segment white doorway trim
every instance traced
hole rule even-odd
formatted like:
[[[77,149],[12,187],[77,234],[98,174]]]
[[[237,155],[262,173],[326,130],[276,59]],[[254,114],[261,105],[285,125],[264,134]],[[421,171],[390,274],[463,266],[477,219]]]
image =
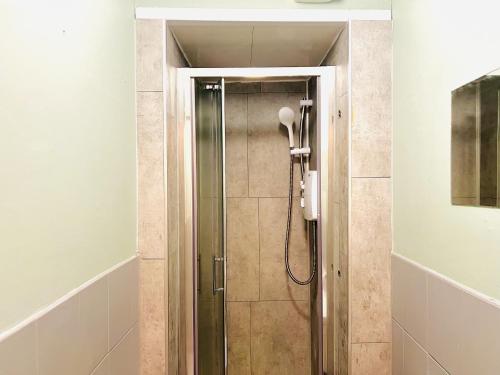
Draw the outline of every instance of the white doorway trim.
[[[391,20],[392,17],[391,10],[375,10],[369,9],[365,10],[357,9],[308,9],[301,8],[293,9],[234,9],[180,8],[148,7],[136,7],[136,19],[157,19],[169,21],[198,21],[243,22],[344,22],[357,20],[362,21],[378,21]]]

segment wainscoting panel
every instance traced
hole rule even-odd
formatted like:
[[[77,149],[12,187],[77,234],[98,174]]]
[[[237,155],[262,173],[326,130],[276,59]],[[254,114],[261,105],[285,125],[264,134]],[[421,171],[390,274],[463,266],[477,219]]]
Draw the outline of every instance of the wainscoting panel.
[[[0,375],[139,375],[138,315],[138,259],[134,257],[113,267],[64,296],[45,309],[33,315],[10,330],[0,334]]]
[[[460,375],[480,374],[485,375],[498,375],[500,366],[500,302],[483,295],[397,254],[392,254],[393,351],[393,375],[443,375],[447,374]]]

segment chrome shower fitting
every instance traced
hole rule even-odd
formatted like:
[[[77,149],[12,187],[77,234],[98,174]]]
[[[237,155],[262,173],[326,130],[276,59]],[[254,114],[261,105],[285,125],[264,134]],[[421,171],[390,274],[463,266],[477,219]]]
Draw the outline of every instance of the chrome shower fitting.
[[[307,110],[312,106],[312,100],[305,99],[300,101],[301,110],[301,114],[299,132],[299,148],[294,148],[293,130],[293,126],[295,114],[291,108],[287,107],[280,108],[279,117],[281,124],[287,127],[288,131],[290,148],[290,171],[287,220],[285,244],[285,265],[287,273],[294,283],[301,285],[307,285],[311,283],[316,274],[317,263],[316,244],[316,222],[311,220],[312,250],[312,268],[311,273],[308,279],[303,281],[296,278],[291,269],[289,259],[289,244],[291,224],[292,215],[293,193],[293,165],[295,157],[300,157],[301,175],[301,206],[304,207],[304,201],[303,194],[305,185],[304,182],[305,169],[304,164],[304,158],[310,156],[311,150],[309,146],[303,147],[304,136],[303,135],[304,122],[308,122],[309,118]]]

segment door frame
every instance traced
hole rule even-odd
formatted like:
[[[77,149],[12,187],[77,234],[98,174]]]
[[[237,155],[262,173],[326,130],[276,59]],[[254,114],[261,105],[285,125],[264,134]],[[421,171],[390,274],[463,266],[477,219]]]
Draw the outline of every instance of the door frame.
[[[328,179],[333,161],[330,156],[334,154],[330,152],[333,146],[333,140],[335,77],[335,66],[321,66],[319,67],[283,67],[261,68],[178,68],[177,73],[177,82],[178,124],[180,136],[181,155],[179,176],[182,193],[181,202],[184,232],[180,249],[183,253],[181,280],[184,284],[180,292],[181,315],[180,319],[181,347],[179,358],[181,370],[180,375],[198,375],[197,366],[198,359],[196,334],[197,330],[196,291],[197,280],[196,269],[196,193],[195,188],[196,174],[196,161],[194,157],[195,143],[194,131],[195,123],[194,109],[195,78],[220,78],[222,82],[222,130],[225,135],[225,94],[224,87],[225,79],[231,78],[256,79],[270,77],[275,78],[318,77],[318,103],[317,107],[319,130],[319,149],[318,168],[320,172],[319,190],[320,212],[318,223],[318,263],[321,267],[318,280],[318,285],[322,298],[318,298],[318,320],[323,328],[319,330],[319,345],[318,349],[321,375],[325,361],[324,356],[326,324],[329,318],[326,314],[327,294],[323,292],[322,285],[326,285],[327,270],[326,256],[322,256],[324,251],[333,251],[333,244],[328,242],[327,232],[332,229],[332,215],[333,197],[329,197]],[[226,243],[225,136],[223,136],[223,153],[224,247],[224,295],[226,292]],[[227,375],[227,328],[224,320],[225,374]],[[226,315],[226,305],[224,301],[224,314]],[[333,325],[333,318],[329,321]]]

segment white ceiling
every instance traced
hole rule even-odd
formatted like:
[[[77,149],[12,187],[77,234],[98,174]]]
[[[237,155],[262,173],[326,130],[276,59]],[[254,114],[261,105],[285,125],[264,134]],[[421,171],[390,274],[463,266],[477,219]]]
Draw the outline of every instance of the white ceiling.
[[[319,65],[345,25],[343,22],[314,23],[304,22],[297,23],[271,22],[203,22],[176,21],[168,23],[192,67],[263,67],[290,66],[315,66]]]

